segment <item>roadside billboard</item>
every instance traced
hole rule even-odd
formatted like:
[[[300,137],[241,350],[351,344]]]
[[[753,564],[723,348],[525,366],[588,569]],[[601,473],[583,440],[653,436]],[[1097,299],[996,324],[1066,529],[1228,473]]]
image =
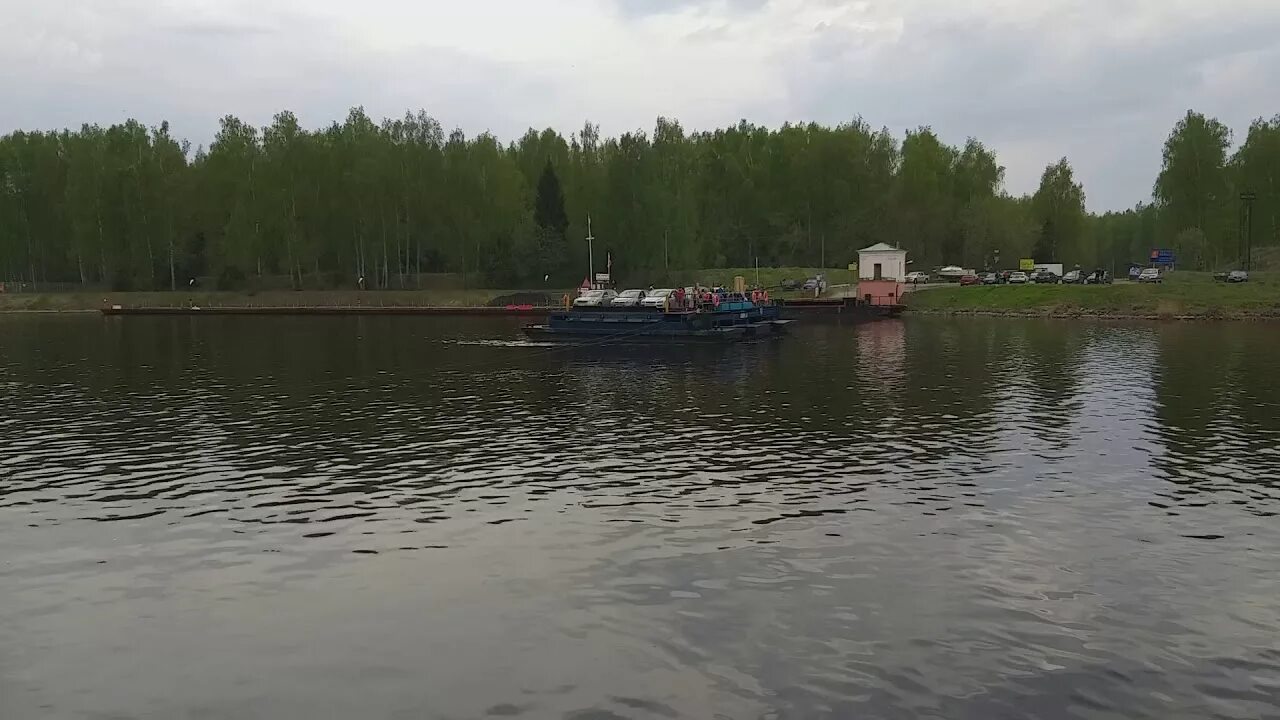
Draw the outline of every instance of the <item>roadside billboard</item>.
[[[1176,257],[1173,249],[1152,249],[1150,255],[1150,261],[1153,265],[1164,266],[1171,266],[1175,264]]]
[[[1034,259],[1024,259],[1019,259],[1019,270],[1024,271],[1031,271],[1035,269],[1035,263]]]

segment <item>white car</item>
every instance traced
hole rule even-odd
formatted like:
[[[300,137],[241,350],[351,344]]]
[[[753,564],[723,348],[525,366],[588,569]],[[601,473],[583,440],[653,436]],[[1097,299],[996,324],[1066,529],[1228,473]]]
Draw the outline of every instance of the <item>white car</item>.
[[[638,289],[630,289],[622,292],[612,299],[609,304],[613,307],[635,307],[640,306],[645,297],[645,291]]]
[[[640,302],[640,307],[657,308],[662,308],[667,297],[671,295],[674,291],[673,289],[657,289],[647,293]]]
[[[1156,268],[1149,267],[1142,270],[1137,279],[1137,282],[1142,283],[1162,283],[1162,276],[1160,270]]]
[[[1027,273],[1020,271],[1014,271],[1009,275],[1008,282],[1010,284],[1026,284],[1029,279]]]
[[[930,281],[930,277],[927,273],[917,271],[906,274],[905,282],[912,284],[928,283]]]
[[[612,300],[618,295],[614,290],[588,290],[572,301],[574,307],[600,307],[609,305]]]

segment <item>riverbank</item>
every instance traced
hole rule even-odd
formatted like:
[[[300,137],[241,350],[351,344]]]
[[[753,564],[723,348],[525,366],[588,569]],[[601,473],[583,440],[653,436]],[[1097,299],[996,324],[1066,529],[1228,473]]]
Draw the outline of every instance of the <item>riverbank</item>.
[[[908,314],[980,315],[987,316],[1127,319],[1169,319],[1280,320],[1280,278],[1272,273],[1256,273],[1248,283],[1230,284],[1213,281],[1209,274],[1181,272],[1171,275],[1166,282],[1152,285],[1122,282],[1104,286],[1053,285],[989,286],[931,288],[907,294],[904,298]]]
[[[446,290],[413,291],[331,291],[199,292],[130,292],[16,293],[0,294],[0,312],[96,312],[114,305],[133,308],[178,308],[196,306],[205,308],[386,307],[459,307],[484,306],[511,292],[496,289]]]
[[[1208,273],[1175,272],[1164,284],[1149,285],[1121,282],[1108,286],[1039,285],[959,287],[954,286],[922,288],[903,297],[909,314],[969,315],[1015,317],[1134,319],[1189,319],[1280,320],[1280,273],[1254,273],[1249,283],[1231,285],[1213,281]],[[182,308],[194,305],[203,308],[435,308],[480,307],[491,305],[554,303],[565,291],[551,291],[540,301],[502,289],[436,289],[369,291],[346,290],[270,291],[134,292],[0,293],[0,313],[41,312],[96,312],[116,304],[128,308]],[[814,270],[807,268],[761,269],[762,284],[780,283],[782,279],[801,279]],[[701,270],[706,281],[731,281],[732,274],[742,274],[746,269]],[[792,295],[808,297],[809,293],[777,293],[781,297]],[[845,280],[831,270],[831,281]]]
[[[562,295],[570,290],[554,289],[532,293],[499,289],[468,289],[441,287],[424,290],[309,290],[112,292],[98,291],[41,293],[37,292],[0,293],[0,312],[95,312],[114,305],[130,308],[180,308],[194,305],[203,308],[336,308],[369,307],[407,308],[416,307],[479,307],[495,304],[558,305]],[[787,280],[799,283],[822,272],[830,285],[853,282],[853,274],[846,269],[786,268],[758,268],[759,283],[775,289]],[[666,281],[693,284],[732,286],[734,276],[743,276],[753,285],[757,279],[757,270],[753,268],[718,268],[675,273]],[[810,292],[774,292],[777,297],[812,297]]]

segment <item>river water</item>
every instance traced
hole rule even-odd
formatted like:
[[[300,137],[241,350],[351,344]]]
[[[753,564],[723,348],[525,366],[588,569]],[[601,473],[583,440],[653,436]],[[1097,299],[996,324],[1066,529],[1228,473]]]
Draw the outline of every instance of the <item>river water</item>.
[[[725,349],[554,348],[520,343],[517,322],[408,318],[128,318],[0,317],[0,717],[5,718],[789,718],[1255,718],[1280,716],[1280,333],[1273,324],[1116,325],[1041,321],[912,319],[857,326],[808,323],[780,341]]]

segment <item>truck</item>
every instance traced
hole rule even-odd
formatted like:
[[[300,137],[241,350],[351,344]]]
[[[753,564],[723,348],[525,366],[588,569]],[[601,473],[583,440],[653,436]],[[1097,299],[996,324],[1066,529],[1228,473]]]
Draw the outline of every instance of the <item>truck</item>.
[[[1064,265],[1060,263],[1039,263],[1034,265],[1032,273],[1044,270],[1052,273],[1060,278],[1064,275]]]

